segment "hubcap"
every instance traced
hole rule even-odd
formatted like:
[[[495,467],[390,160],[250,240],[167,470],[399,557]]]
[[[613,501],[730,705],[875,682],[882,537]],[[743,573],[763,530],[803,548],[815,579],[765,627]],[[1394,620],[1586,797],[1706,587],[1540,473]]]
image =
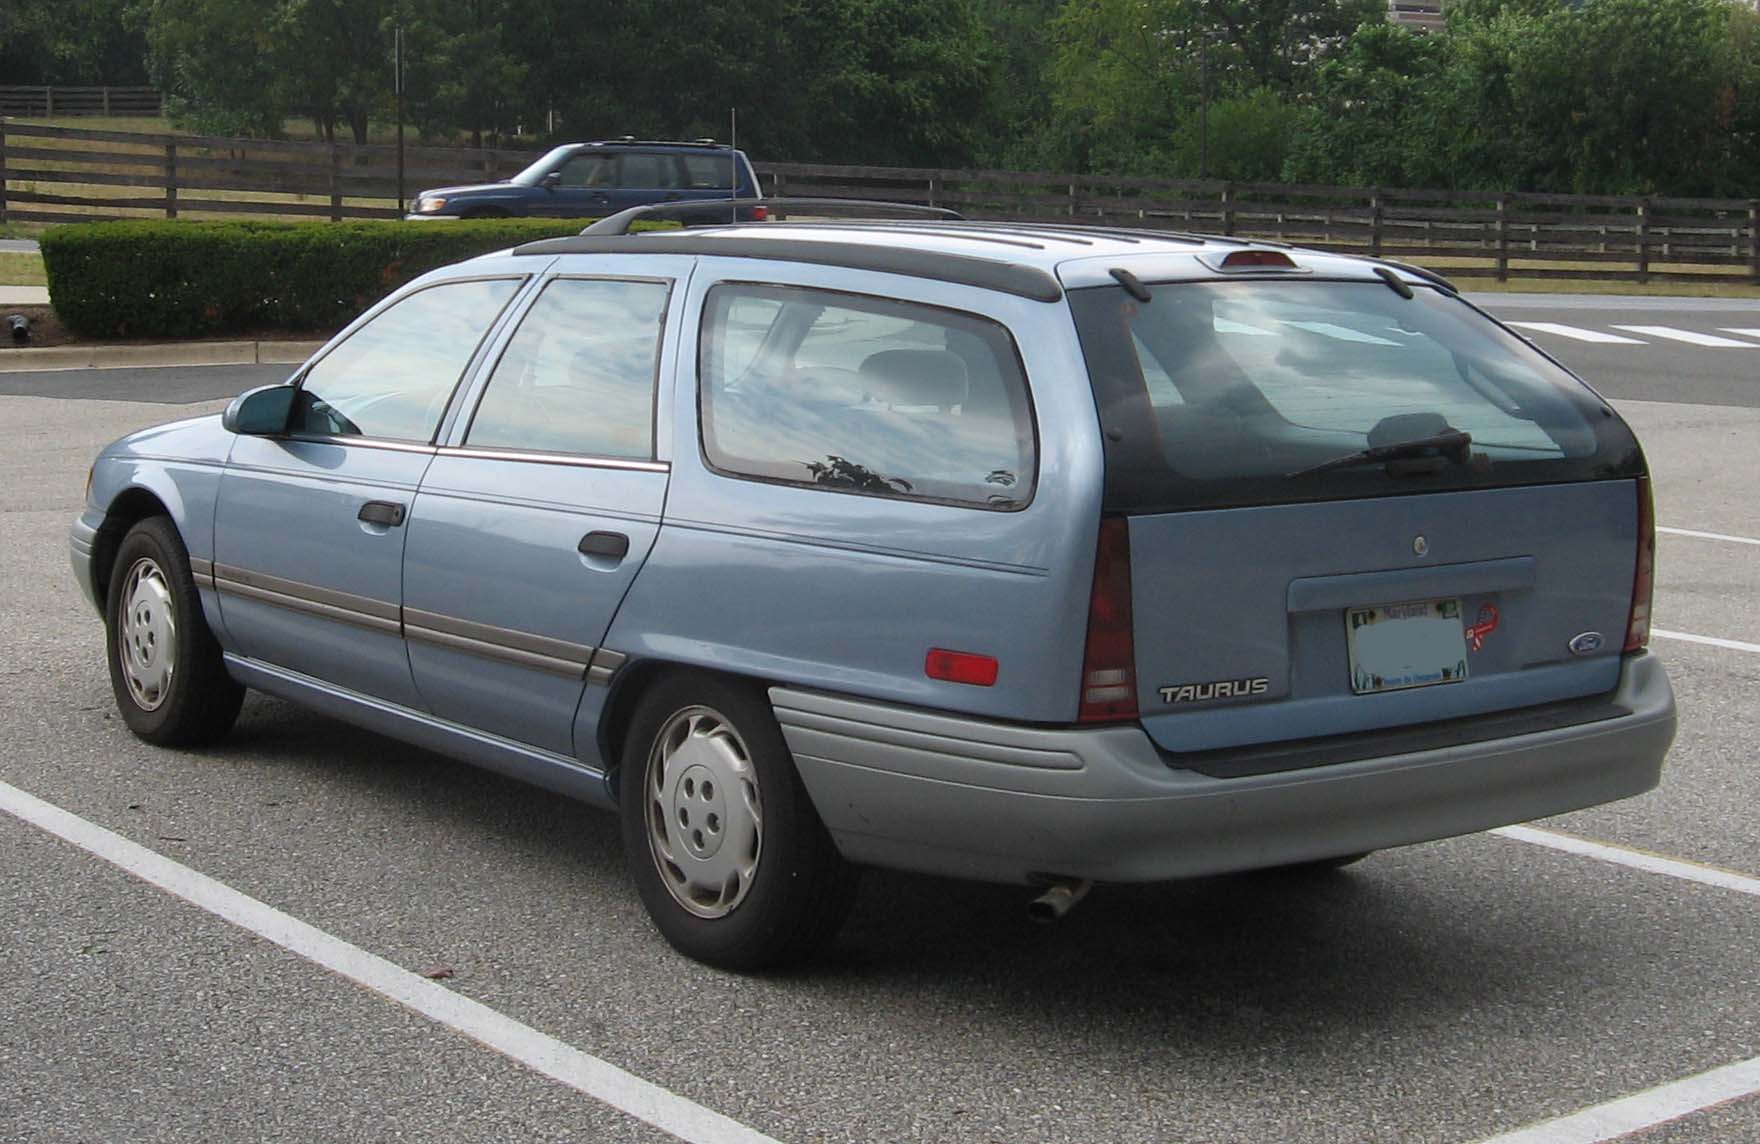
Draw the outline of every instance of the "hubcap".
[[[656,867],[673,898],[693,915],[712,919],[726,916],[742,902],[751,885],[761,853],[762,815],[756,773],[744,743],[725,717],[710,708],[695,706],[677,712],[663,725],[647,760],[645,779],[647,832]]]
[[[131,697],[137,706],[146,711],[156,710],[165,701],[173,681],[177,648],[177,633],[171,591],[164,573],[154,560],[142,557],[129,568],[123,587],[123,602],[117,652],[120,667]]]

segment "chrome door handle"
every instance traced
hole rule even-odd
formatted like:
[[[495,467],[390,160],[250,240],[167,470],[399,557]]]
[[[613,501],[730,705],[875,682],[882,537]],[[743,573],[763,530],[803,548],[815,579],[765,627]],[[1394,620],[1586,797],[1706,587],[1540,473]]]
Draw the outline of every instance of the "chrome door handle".
[[[624,534],[606,531],[593,531],[583,536],[578,545],[578,551],[584,556],[601,557],[617,560],[627,555],[629,548],[629,538]]]
[[[386,527],[396,527],[401,525],[405,518],[405,505],[382,501],[370,501],[363,504],[356,517],[362,522]]]

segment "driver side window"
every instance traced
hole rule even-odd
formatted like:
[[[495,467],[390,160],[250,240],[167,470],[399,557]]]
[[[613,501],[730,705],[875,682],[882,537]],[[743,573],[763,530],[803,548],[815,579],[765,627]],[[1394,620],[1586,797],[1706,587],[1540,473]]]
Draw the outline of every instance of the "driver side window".
[[[425,442],[431,439],[455,386],[479,343],[521,284],[522,278],[443,283],[411,294],[374,317],[308,370],[302,381],[289,428],[290,433],[329,436],[361,436],[391,440]]]

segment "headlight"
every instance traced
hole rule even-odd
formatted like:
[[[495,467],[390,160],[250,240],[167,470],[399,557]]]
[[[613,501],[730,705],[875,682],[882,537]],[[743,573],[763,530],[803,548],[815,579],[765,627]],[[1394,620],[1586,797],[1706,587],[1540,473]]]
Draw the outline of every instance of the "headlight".
[[[423,196],[419,198],[415,207],[415,213],[434,213],[440,211],[445,205],[447,200],[442,197]]]

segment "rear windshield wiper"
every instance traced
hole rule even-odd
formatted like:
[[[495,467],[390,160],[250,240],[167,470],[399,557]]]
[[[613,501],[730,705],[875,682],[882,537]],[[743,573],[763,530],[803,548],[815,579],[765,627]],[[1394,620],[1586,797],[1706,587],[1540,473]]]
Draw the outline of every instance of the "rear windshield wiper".
[[[1306,468],[1284,474],[1285,478],[1294,478],[1342,468],[1374,464],[1400,459],[1424,457],[1439,453],[1463,464],[1468,460],[1472,438],[1468,432],[1451,429],[1431,436],[1392,444],[1374,446]]]

